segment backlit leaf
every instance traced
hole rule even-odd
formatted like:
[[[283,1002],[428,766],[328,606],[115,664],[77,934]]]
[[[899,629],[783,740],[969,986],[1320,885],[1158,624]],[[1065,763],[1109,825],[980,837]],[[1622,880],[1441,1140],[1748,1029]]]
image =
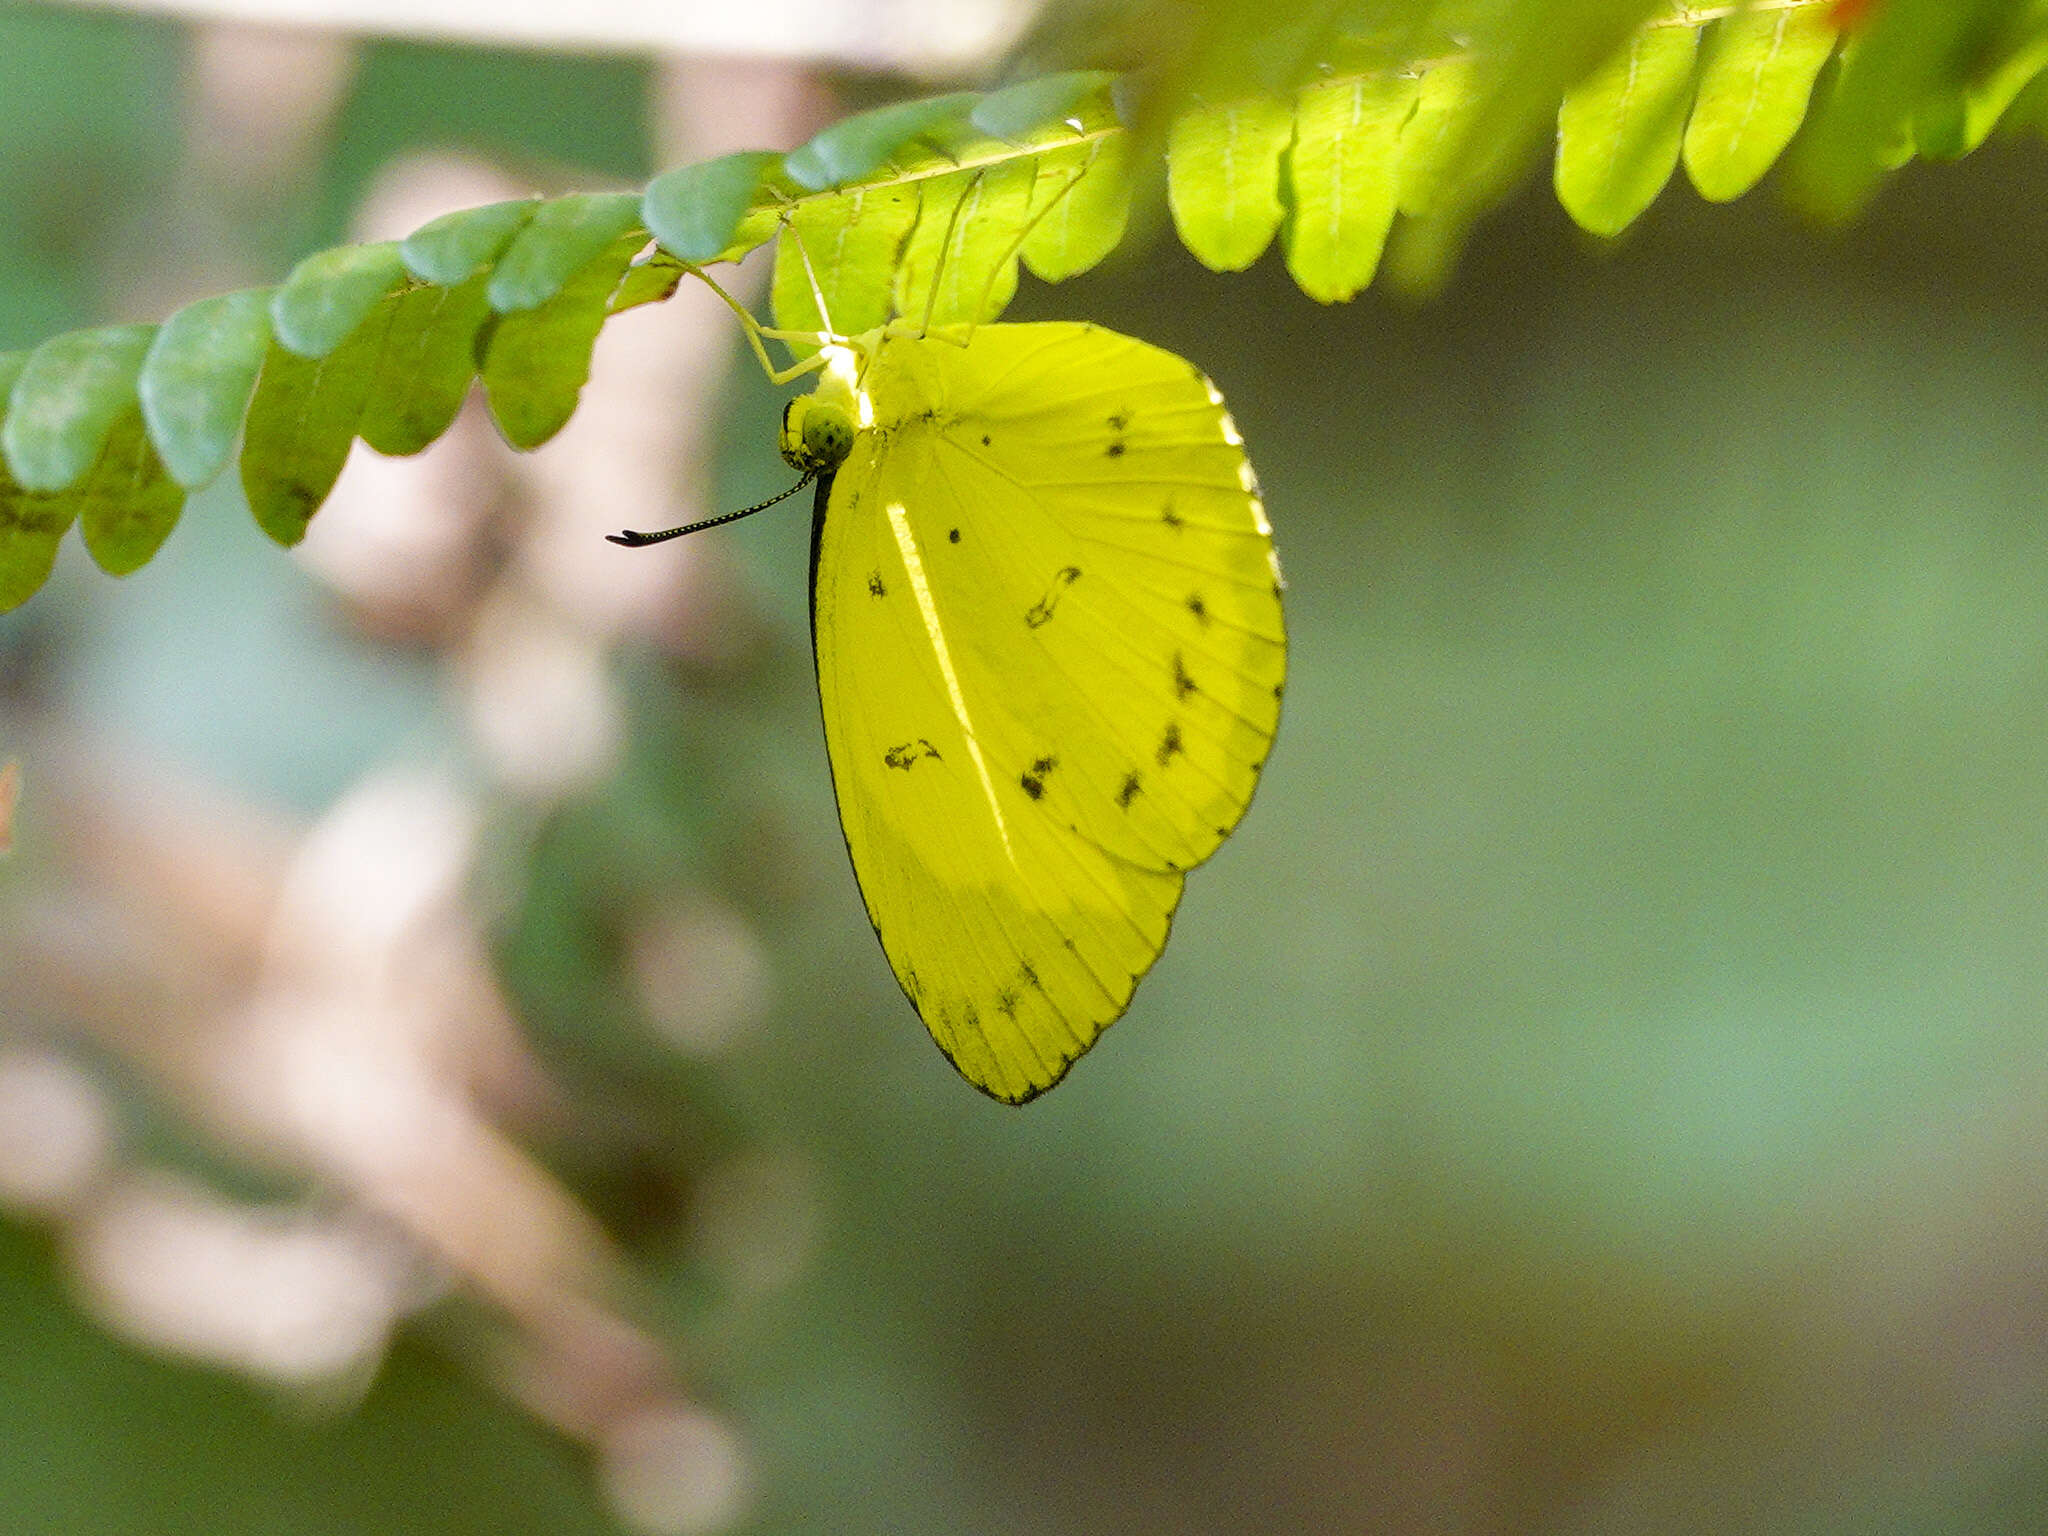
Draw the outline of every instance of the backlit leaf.
[[[139,406],[131,406],[114,424],[99,459],[76,488],[65,494],[76,502],[81,537],[95,562],[110,576],[125,576],[150,561],[177,524],[186,500],[186,490],[172,478],[148,439]]]
[[[777,243],[771,286],[771,310],[778,327],[813,332],[830,326],[843,334],[859,334],[882,324],[889,316],[896,264],[919,218],[919,184],[857,189],[803,202],[795,211]],[[812,282],[824,299],[827,314],[820,314]]]
[[[1033,167],[1027,162],[1015,162],[923,183],[924,199],[920,217],[897,270],[896,310],[919,323],[981,322],[996,318],[1008,304],[1017,283],[1018,231],[1023,227],[1032,191]]]
[[[1127,223],[1131,196],[1128,136],[1120,135],[1051,148],[1038,155],[1030,223],[1020,250],[1023,261],[1035,275],[1051,283],[1067,279],[1098,265],[1120,243]]]
[[[1656,25],[1639,30],[1626,48],[1567,96],[1559,113],[1555,184],[1560,203],[1583,228],[1602,236],[1618,235],[1642,213],[1663,189],[1677,163],[1691,97],[1698,33],[1688,26]]]
[[[1419,95],[1419,81],[1413,77],[1379,74],[1306,86],[1297,97],[1294,141],[1286,160],[1290,213],[1282,236],[1288,268],[1306,295],[1324,304],[1348,300],[1371,283],[1397,207],[1400,133]]]
[[[1188,110],[1174,121],[1168,135],[1168,198],[1176,226],[1188,250],[1214,271],[1237,271],[1251,266],[1271,242],[1285,213],[1280,198],[1281,159],[1294,133],[1291,104],[1255,97]]]
[[[275,343],[269,349],[245,426],[240,473],[247,503],[260,528],[286,547],[297,544],[343,468],[381,358],[384,336],[400,298],[390,296],[338,349],[322,359],[306,358]]]
[[[1825,8],[1743,11],[1716,22],[1708,36],[1695,104],[1684,135],[1683,154],[1688,176],[1702,198],[1725,202],[1748,192],[1778,158],[1805,118],[1815,78],[1833,52],[1837,34]]]
[[[60,541],[75,516],[75,500],[66,494],[28,492],[16,481],[4,462],[0,460],[0,613],[18,606],[42,586],[52,570]],[[30,359],[27,352],[0,353],[0,400],[4,400]]]
[[[487,274],[480,272],[457,287],[427,286],[396,296],[356,432],[377,452],[400,457],[419,452],[446,431],[461,406],[476,371],[474,343],[489,311],[486,299]]]

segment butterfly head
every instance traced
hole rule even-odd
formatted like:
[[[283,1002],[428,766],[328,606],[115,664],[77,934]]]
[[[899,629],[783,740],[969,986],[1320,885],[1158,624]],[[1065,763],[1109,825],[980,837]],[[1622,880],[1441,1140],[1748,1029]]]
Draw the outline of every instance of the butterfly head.
[[[854,432],[852,417],[842,408],[819,400],[814,396],[803,396],[789,402],[784,413],[780,449],[783,458],[793,468],[806,476],[829,475],[844,461],[852,447]]]
[[[858,386],[858,356],[849,347],[826,347],[827,360],[817,388],[810,394],[790,401],[784,411],[780,450],[786,462],[805,476],[829,476],[847,457],[859,426],[868,424],[872,409]]]

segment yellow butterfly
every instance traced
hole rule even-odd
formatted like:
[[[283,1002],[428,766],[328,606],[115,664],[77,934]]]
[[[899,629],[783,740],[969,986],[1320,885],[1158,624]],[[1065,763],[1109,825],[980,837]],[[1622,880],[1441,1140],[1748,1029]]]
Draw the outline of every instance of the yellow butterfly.
[[[871,920],[900,983],[941,1049],[970,1083],[1003,1102],[1022,1103],[1052,1087],[1118,1016],[1163,948],[1187,871],[1211,855],[1244,814],[1277,728],[1286,652],[1279,571],[1254,475],[1219,391],[1178,355],[1094,325],[1068,322],[912,328],[898,322],[861,336],[826,340],[817,389],[785,410],[781,452],[816,488],[812,546],[812,630],[826,738],[846,843]],[[614,536],[635,545],[691,530]]]

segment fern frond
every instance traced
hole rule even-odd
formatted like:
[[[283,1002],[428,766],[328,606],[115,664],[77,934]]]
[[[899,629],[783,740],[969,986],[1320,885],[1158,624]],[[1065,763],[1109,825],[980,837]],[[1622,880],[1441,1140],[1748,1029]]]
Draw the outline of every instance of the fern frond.
[[[792,153],[744,152],[665,173],[643,191],[507,201],[440,217],[401,241],[342,247],[309,255],[278,287],[200,300],[163,323],[74,332],[0,358],[0,611],[26,599],[48,575],[57,543],[75,521],[101,567],[125,573],[151,558],[184,504],[235,460],[255,521],[286,545],[301,538],[358,438],[385,454],[414,454],[444,433],[474,383],[515,448],[544,444],[573,414],[597,335],[610,314],[670,296],[687,272],[775,244],[770,306],[781,328],[859,333],[900,313],[935,323],[995,318],[1012,297],[1020,263],[1048,282],[1082,273],[1116,249],[1128,222],[1138,147],[1113,75],[1081,70],[999,89],[899,103],[838,122]],[[1182,101],[1162,119],[1168,206],[1189,251],[1219,271],[1247,267],[1278,238],[1290,273],[1312,299],[1341,302],[1372,283],[1391,247],[1411,281],[1442,268],[1477,211],[1504,186],[1537,117],[1556,116],[1556,191],[1572,217],[1598,235],[1619,235],[1652,204],[1681,159],[1701,196],[1720,201],[1746,192],[1792,147],[1809,202],[1850,207],[1890,165],[1974,150],[2007,113],[2033,122],[2047,116],[2048,0],[1889,0],[1855,38],[1837,36],[1834,0],[1775,0],[1651,11],[1652,0],[1579,0],[1554,38],[1521,0],[1461,0],[1470,42],[1455,47],[1439,25],[1368,37],[1345,29],[1343,7],[1320,7],[1285,38],[1297,84],[1220,93],[1226,69],[1193,70],[1209,96]],[[1204,46],[1232,43],[1224,26]]]
[[[439,217],[404,240],[333,248],[307,256],[279,287],[200,300],[163,323],[66,333],[29,352],[1,355],[0,610],[21,603],[48,577],[57,543],[75,521],[100,565],[118,575],[145,563],[174,525],[187,493],[208,485],[239,451],[239,479],[255,522],[281,544],[295,544],[332,488],[357,437],[386,455],[417,453],[447,430],[472,384],[480,383],[499,430],[518,449],[547,442],[573,414],[598,332],[612,313],[669,297],[689,267],[733,260],[781,235],[772,303],[779,325],[807,330],[831,324],[856,333],[901,312],[945,321],[993,318],[1010,300],[1020,259],[1047,278],[1071,276],[1109,254],[1125,226],[1129,188],[1107,74],[1077,74],[1036,80],[1003,92],[907,103],[844,120],[788,156],[746,153],[668,173],[645,191],[505,202]]]

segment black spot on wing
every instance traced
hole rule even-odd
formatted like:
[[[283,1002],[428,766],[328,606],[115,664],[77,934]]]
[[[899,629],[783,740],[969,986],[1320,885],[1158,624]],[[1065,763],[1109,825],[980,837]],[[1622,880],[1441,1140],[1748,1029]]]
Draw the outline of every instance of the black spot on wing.
[[[1020,960],[1019,971],[1019,978],[1023,984],[1035,990],[1043,991],[1042,983],[1034,967],[1028,958]]]
[[[1161,768],[1166,767],[1175,756],[1183,754],[1185,749],[1178,721],[1169,721],[1164,730],[1160,744],[1156,752],[1156,761]]]
[[[1005,988],[998,993],[996,1001],[997,1010],[1006,1018],[1014,1020],[1021,1000],[1019,992],[1012,988]]]
[[[1110,415],[1107,419],[1107,423],[1112,432],[1120,434],[1126,430],[1130,424],[1132,418],[1129,410],[1122,410]]]
[[[1169,500],[1162,509],[1161,516],[1162,523],[1177,531],[1183,529],[1184,521],[1179,514],[1173,501]]]
[[[1051,756],[1037,758],[1020,777],[1020,785],[1029,796],[1036,801],[1044,792],[1046,776],[1057,766],[1057,760]]]
[[[1127,450],[1127,444],[1119,438],[1110,442],[1105,449],[1106,456],[1113,458],[1118,458],[1124,455]]]
[[[982,446],[987,447],[991,445],[992,440],[989,434],[984,433],[980,439]]]
[[[867,580],[867,589],[872,597],[881,598],[887,596],[887,590],[880,571],[872,571]]]
[[[1142,790],[1142,779],[1140,773],[1134,770],[1127,774],[1120,785],[1116,795],[1118,807],[1127,810]]]
[[[1079,568],[1068,566],[1057,572],[1046,594],[1025,613],[1024,622],[1028,628],[1036,629],[1042,627],[1051,620],[1058,603],[1067,588],[1080,578],[1082,573]]]
[[[924,758],[942,761],[940,752],[926,739],[920,738],[915,741],[890,748],[884,755],[885,767],[907,771]]]
[[[1177,650],[1173,656],[1173,682],[1177,699],[1184,700],[1199,690],[1198,686],[1187,671],[1182,653]]]
[[[1210,615],[1207,609],[1205,600],[1199,592],[1189,594],[1185,605],[1190,613],[1202,624],[1206,626],[1210,621]]]
[[[948,530],[948,541],[953,544],[957,544],[962,540],[959,528],[953,528]]]

